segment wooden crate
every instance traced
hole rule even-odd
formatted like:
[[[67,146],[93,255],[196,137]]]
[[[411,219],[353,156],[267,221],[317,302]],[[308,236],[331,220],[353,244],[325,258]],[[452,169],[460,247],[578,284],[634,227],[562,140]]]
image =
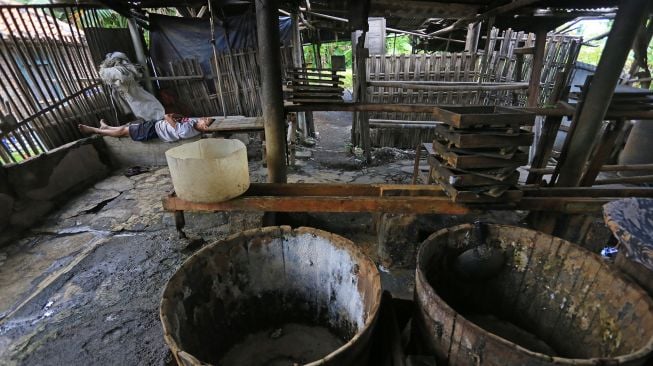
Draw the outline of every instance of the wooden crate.
[[[434,140],[432,147],[436,154],[442,158],[450,167],[464,169],[488,168],[517,167],[527,164],[528,160],[528,154],[518,151],[506,158],[499,157],[500,154],[495,152],[494,156],[490,156],[491,151],[479,151],[471,152],[467,151],[463,152],[457,149],[450,149],[441,142]]]
[[[502,180],[498,179],[488,178],[492,175],[493,171],[484,170],[477,173],[449,167],[436,156],[431,155],[427,157],[429,165],[432,169],[432,174],[436,175],[454,187],[474,187],[498,185],[515,186],[518,182],[519,176],[519,172],[515,171],[510,174]]]
[[[534,138],[534,134],[526,130],[520,129],[515,133],[511,133],[505,129],[492,129],[488,130],[484,129],[456,129],[443,125],[435,125],[436,134],[451,143],[460,148],[496,148],[507,147],[530,146]]]
[[[485,193],[487,190],[496,186],[458,188],[450,184],[441,177],[440,178],[434,170],[434,181],[441,186],[453,202],[462,203],[486,203],[499,202],[503,203],[508,202],[518,202],[523,196],[523,192],[516,188],[510,188],[506,190],[500,195],[496,197],[491,196]]]
[[[443,107],[437,108],[433,115],[439,121],[456,128],[470,128],[478,126],[509,126],[516,128],[519,126],[529,126],[534,124],[535,118],[534,114],[507,107],[497,106],[463,106],[461,107]]]

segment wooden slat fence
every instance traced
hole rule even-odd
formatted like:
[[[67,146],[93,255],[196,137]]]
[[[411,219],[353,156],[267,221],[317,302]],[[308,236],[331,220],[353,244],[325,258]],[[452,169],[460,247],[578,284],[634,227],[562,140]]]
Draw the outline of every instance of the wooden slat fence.
[[[515,53],[515,48],[533,47],[534,43],[534,36],[522,32],[504,31],[500,36],[495,28],[492,32],[489,48],[495,50],[486,54],[483,50],[473,53],[468,52],[400,55],[372,55],[367,61],[368,81],[447,82],[451,83],[468,84],[528,82],[533,55],[525,55],[519,76],[518,58]],[[522,83],[515,83],[515,90],[484,90],[444,91],[418,90],[388,86],[368,86],[368,97],[370,102],[383,103],[446,104],[488,104],[520,106],[526,103],[526,89]],[[564,69],[568,57],[575,56],[574,50],[579,46],[578,38],[553,34],[548,37],[545,53],[546,58],[542,74],[540,100],[544,103],[553,88],[556,75]],[[428,120],[433,118],[426,114],[390,113],[378,113],[370,113],[370,119],[401,120]]]
[[[73,20],[73,13],[79,13],[79,8],[67,7],[55,8],[47,6],[0,7],[0,88],[0,163],[5,164],[20,161],[57,147],[82,137],[77,128],[78,123],[97,123],[99,118],[111,119],[111,104],[104,86],[100,84],[83,29],[87,20],[78,18],[80,24],[58,20],[57,15]]]

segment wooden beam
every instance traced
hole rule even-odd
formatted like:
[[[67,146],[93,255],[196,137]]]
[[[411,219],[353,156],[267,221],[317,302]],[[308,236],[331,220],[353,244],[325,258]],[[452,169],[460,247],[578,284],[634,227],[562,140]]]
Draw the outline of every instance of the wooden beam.
[[[545,59],[544,55],[547,37],[547,30],[544,28],[539,28],[536,32],[535,46],[530,77],[529,81],[527,103],[527,107],[537,107],[539,100],[541,76]]]
[[[168,211],[259,211],[292,212],[387,212],[410,214],[415,213],[465,214],[470,213],[470,208],[454,203],[447,197],[407,197],[339,196],[294,196],[290,197],[276,196],[258,196],[254,197],[242,197],[219,203],[193,203],[174,197],[167,197],[163,203],[164,209]]]
[[[261,211],[294,212],[382,212],[414,214],[466,214],[476,210],[514,210],[547,211],[573,213],[600,212],[602,205],[617,198],[634,196],[643,197],[653,197],[653,188],[631,188],[625,189],[603,188],[524,188],[524,197],[518,202],[508,204],[504,203],[464,204],[455,203],[436,185],[423,185],[307,184],[268,184],[254,183],[243,196],[225,202],[209,203],[192,203],[172,195],[163,199],[164,209],[171,212],[186,211]]]
[[[286,152],[286,138],[282,92],[279,31],[279,22],[277,13],[278,5],[276,0],[260,0],[256,2],[256,17],[258,41],[258,51],[261,81],[261,97],[266,143],[266,152],[268,172],[268,181],[274,183],[285,183],[287,179]]]
[[[428,34],[430,36],[438,36],[449,33],[452,31],[466,26],[470,23],[474,23],[508,12],[530,5],[541,0],[515,0],[503,5],[499,6],[481,14],[460,19],[449,26]],[[400,6],[403,6],[404,2],[399,2]]]
[[[436,18],[443,18],[454,19],[472,16],[478,13],[481,7],[477,4],[467,4],[462,1],[453,2],[437,1],[422,1],[408,0],[404,1],[386,0],[372,0],[370,8],[370,16],[386,16],[391,13],[392,16],[408,18],[415,17],[422,17],[426,16]]]
[[[642,172],[647,171],[653,171],[653,164],[633,164],[631,165],[603,165],[600,169],[601,172],[611,172],[634,171],[638,171]],[[533,172],[541,174],[551,174],[556,170],[553,168],[526,168],[529,172]]]
[[[535,187],[524,187],[522,189],[525,197],[575,197],[596,198],[603,197],[616,198],[639,197],[653,197],[653,188],[645,187],[610,188],[600,187],[549,187],[545,188]]]
[[[479,83],[463,85],[458,85],[454,84],[450,85],[430,85],[427,83],[416,83],[396,81],[368,81],[369,86],[398,88],[400,89],[411,90],[442,91],[476,91],[499,90],[512,90],[529,89],[529,83],[492,83],[487,85],[483,83]]]
[[[619,77],[642,19],[648,15],[645,10],[648,6],[649,0],[631,0],[626,2],[621,2],[604,49],[581,110],[579,114],[575,132],[569,145],[569,149],[566,160],[562,164],[557,185],[562,186],[575,186],[579,184],[584,172],[593,145],[607,113]]]
[[[438,105],[416,104],[392,104],[370,103],[317,103],[311,104],[285,105],[285,112],[320,111],[339,111],[356,112],[360,111],[375,112],[427,113],[433,113],[437,108],[456,107],[468,107],[471,105]],[[525,107],[527,108],[514,107],[513,110],[528,112],[538,115],[549,116],[572,116],[575,111],[575,107],[568,104],[560,102],[555,107],[537,108]],[[632,119],[653,119],[653,111],[608,111],[605,119],[615,119],[619,118]]]
[[[645,175],[643,176],[622,177],[614,178],[609,178],[598,180],[593,183],[596,185],[621,184],[638,184],[653,183],[653,175]]]
[[[595,149],[595,151],[588,165],[584,174],[581,179],[580,186],[592,186],[594,183],[603,165],[612,153],[615,147],[615,143],[618,137],[621,133],[625,124],[625,119],[620,119],[616,121],[610,121]]]

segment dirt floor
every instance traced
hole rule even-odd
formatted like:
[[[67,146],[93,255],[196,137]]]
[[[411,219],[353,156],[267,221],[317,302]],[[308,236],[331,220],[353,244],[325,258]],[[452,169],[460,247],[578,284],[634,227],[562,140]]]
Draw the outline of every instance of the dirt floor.
[[[184,260],[203,245],[239,231],[260,226],[260,214],[186,214],[188,239],[178,239],[171,214],[162,211],[161,198],[173,189],[167,167],[153,167],[149,172],[128,178],[119,170],[50,214],[42,224],[25,233],[21,239],[0,250],[0,365],[124,364],[163,365],[173,362],[163,339],[158,310],[161,293],[166,282]],[[301,148],[297,165],[289,169],[289,182],[390,183],[405,183],[410,181],[412,169],[412,154],[392,149],[379,150],[374,166],[365,167],[361,160],[346,153],[351,117],[348,113],[316,114],[316,124],[320,134],[316,146]],[[376,255],[374,236],[370,227],[371,215],[361,215],[357,218],[350,215],[341,219],[349,229],[344,229],[337,220],[325,219],[323,227],[335,226],[358,243],[380,264],[387,288],[404,297],[412,296],[412,270],[398,269],[395,274]],[[265,182],[266,169],[260,161],[251,161],[251,181]],[[308,219],[310,223],[320,226],[320,216]]]

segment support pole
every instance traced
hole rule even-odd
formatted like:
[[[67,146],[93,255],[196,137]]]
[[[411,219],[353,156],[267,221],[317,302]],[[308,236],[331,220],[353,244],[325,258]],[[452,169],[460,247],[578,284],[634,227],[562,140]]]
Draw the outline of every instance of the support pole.
[[[293,66],[297,68],[303,68],[303,46],[301,40],[301,35],[299,27],[299,16],[297,12],[293,12],[291,15],[292,25],[292,35],[291,39],[292,43],[292,52]],[[297,124],[301,131],[301,134],[304,139],[310,136],[310,129],[307,122],[306,112],[297,112]]]
[[[577,130],[571,140],[567,159],[562,164],[558,182],[558,186],[578,186],[583,175],[593,145],[601,128],[621,72],[624,66],[625,61],[641,23],[648,14],[647,10],[650,0],[631,0],[620,2],[619,8],[595,73],[587,92],[587,97],[578,116]]]
[[[227,119],[227,107],[225,103],[223,90],[222,85],[222,75],[219,64],[218,59],[218,55],[216,42],[215,35],[215,17],[212,6],[211,0],[207,0],[210,17],[210,28],[211,38],[210,42],[212,46],[213,59],[215,70],[215,79],[217,82],[217,91],[220,101],[224,118]],[[227,41],[228,44],[228,38]]]
[[[468,25],[467,33],[466,37],[465,46],[465,52],[469,52],[474,53],[477,51],[481,28],[481,22],[476,22],[478,23],[473,23]]]
[[[529,84],[527,104],[528,107],[536,107],[538,104],[540,88],[541,75],[544,62],[544,57],[547,35],[547,30],[543,28],[539,28],[536,33],[535,46]]]
[[[154,94],[154,89],[151,78],[147,61],[145,50],[141,33],[134,19],[129,17],[127,20],[129,29],[137,60],[136,61],[143,66],[143,81],[144,87],[149,93]]]
[[[266,143],[268,176],[268,183],[285,183],[287,179],[287,170],[285,153],[286,149],[285,144],[284,108],[283,104],[280,55],[280,39],[277,0],[255,0],[258,46],[258,51],[261,79],[261,95]]]

